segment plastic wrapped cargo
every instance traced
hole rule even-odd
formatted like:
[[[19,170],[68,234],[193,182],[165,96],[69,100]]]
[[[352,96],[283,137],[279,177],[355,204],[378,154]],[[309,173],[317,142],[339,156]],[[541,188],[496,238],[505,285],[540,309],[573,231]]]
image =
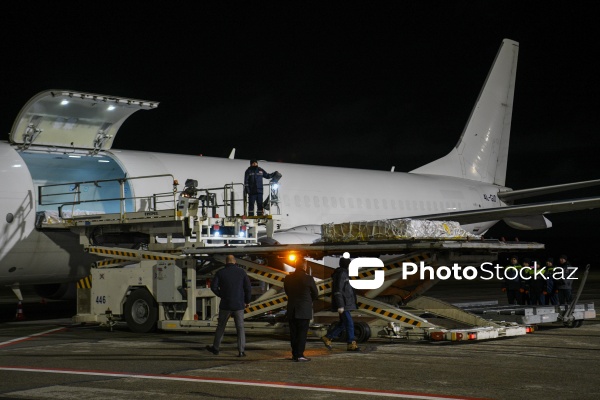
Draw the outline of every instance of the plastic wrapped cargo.
[[[439,221],[404,219],[389,220],[361,221],[333,224],[335,223],[322,224],[322,241],[333,242],[363,241],[374,240],[430,239],[480,239],[481,236],[472,234],[463,229],[456,221]]]

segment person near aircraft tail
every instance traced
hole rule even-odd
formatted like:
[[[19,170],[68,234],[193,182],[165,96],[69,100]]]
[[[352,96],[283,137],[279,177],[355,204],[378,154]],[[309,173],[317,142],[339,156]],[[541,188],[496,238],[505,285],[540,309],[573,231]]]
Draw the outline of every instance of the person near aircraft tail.
[[[237,334],[238,357],[245,357],[244,309],[249,305],[251,298],[251,284],[246,272],[242,268],[237,265],[234,255],[227,255],[226,260],[226,265],[218,271],[212,281],[211,289],[220,299],[218,320],[218,324],[212,346],[207,345],[206,349],[213,354],[218,355],[220,350],[220,346],[228,320],[232,315],[234,320]]]
[[[296,268],[294,272],[288,275],[284,280],[284,290],[288,297],[287,312],[287,317],[289,322],[290,336],[290,340],[292,351],[292,360],[299,362],[304,362],[311,360],[303,355],[306,345],[307,335],[310,321],[313,317],[313,301],[317,299],[318,295],[318,291],[313,277],[306,273],[307,264],[306,260],[302,260],[301,265]]]
[[[559,262],[556,269],[562,271],[562,278],[557,279],[557,283],[558,299],[559,304],[569,304],[572,300],[572,288],[573,280],[567,278],[572,274],[573,268],[570,264],[566,255],[559,255]]]
[[[508,304],[522,304],[521,282],[519,273],[522,267],[518,262],[518,257],[515,255],[510,258],[510,264],[504,268],[504,278],[502,282],[502,291],[506,293],[507,295]]]
[[[522,261],[522,271],[521,275],[525,278],[529,278],[530,279],[521,279],[520,289],[519,289],[521,296],[521,302],[518,304],[523,305],[530,304],[530,290],[531,278],[533,275],[533,267],[529,258],[524,258]]]
[[[558,284],[554,277],[555,266],[554,266],[552,257],[548,257],[546,261],[545,274],[547,278],[547,290],[545,293],[546,297],[545,304],[548,305],[558,305]]]
[[[257,215],[259,216],[263,215],[263,178],[267,179],[271,179],[275,172],[270,174],[260,167],[258,165],[258,161],[255,159],[250,160],[250,165],[245,172],[244,181],[244,190],[248,197],[248,216],[254,216],[255,203],[257,210]]]
[[[332,311],[337,311],[339,315],[339,322],[332,331],[323,336],[322,340],[326,347],[331,350],[332,348],[331,344],[333,339],[337,337],[345,330],[347,339],[347,351],[359,351],[360,349],[357,344],[354,332],[354,323],[350,311],[357,309],[357,298],[354,289],[350,284],[349,272],[350,258],[342,257],[339,262],[339,266],[332,275],[333,284],[332,287]]]
[[[545,293],[547,293],[547,282],[545,278],[535,273],[537,268],[539,273],[544,274],[545,272],[545,267],[541,265],[536,261],[534,260],[532,264],[533,268],[530,269],[529,290],[529,305],[545,305]]]

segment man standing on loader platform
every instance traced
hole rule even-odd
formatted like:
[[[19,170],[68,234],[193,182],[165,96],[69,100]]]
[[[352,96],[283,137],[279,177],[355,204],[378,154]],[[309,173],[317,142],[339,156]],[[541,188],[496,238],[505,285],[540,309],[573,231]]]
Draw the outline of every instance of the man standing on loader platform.
[[[244,309],[249,305],[251,298],[251,284],[245,270],[238,266],[234,255],[227,255],[225,267],[218,271],[212,281],[211,289],[220,299],[218,322],[217,328],[212,346],[207,345],[205,349],[218,356],[221,343],[229,317],[233,315],[237,334],[238,357],[245,357]]]
[[[263,216],[263,178],[270,179],[274,173],[270,174],[258,166],[258,161],[254,159],[250,161],[250,165],[245,172],[244,181],[244,190],[248,197],[248,216],[254,216],[254,208],[256,203],[258,216]]]

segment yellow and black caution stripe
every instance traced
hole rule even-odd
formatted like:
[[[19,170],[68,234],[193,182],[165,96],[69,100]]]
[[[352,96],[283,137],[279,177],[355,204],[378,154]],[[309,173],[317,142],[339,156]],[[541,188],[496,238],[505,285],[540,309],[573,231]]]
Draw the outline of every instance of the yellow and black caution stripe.
[[[110,256],[116,256],[132,258],[138,258],[140,253],[133,251],[126,251],[122,250],[105,248],[95,247],[90,247],[87,251],[91,254],[98,254]]]
[[[92,287],[92,277],[90,274],[89,276],[81,279],[77,282],[77,289],[81,289],[90,288]]]
[[[288,301],[288,296],[283,294],[258,304],[251,305],[245,309],[245,318],[251,317],[251,316],[273,310],[282,308],[286,306]]]
[[[159,254],[155,253],[149,254],[151,253],[142,253],[141,256],[143,259],[150,260],[177,260],[181,258],[180,256],[164,254],[164,255]]]
[[[251,267],[247,267],[246,270],[248,272],[258,276],[265,279],[260,279],[267,282],[276,284],[278,286],[283,286],[283,281],[286,275],[280,273],[272,272],[268,272],[258,269]]]
[[[131,260],[117,259],[106,259],[95,262],[94,265],[96,268],[100,268],[114,266],[119,265],[123,263],[131,263]]]
[[[407,317],[397,312],[391,311],[389,309],[381,308],[370,305],[364,303],[359,301],[358,306],[359,309],[367,311],[372,314],[384,317],[389,320],[393,320],[401,322],[412,326],[419,327],[421,326],[421,322],[417,320]]]
[[[166,253],[158,252],[141,251],[121,249],[122,248],[112,248],[96,246],[90,246],[88,249],[89,254],[93,254],[106,256],[113,257],[122,257],[131,260],[137,260],[141,259],[152,260],[177,260],[182,258],[182,256],[176,255],[170,255]]]

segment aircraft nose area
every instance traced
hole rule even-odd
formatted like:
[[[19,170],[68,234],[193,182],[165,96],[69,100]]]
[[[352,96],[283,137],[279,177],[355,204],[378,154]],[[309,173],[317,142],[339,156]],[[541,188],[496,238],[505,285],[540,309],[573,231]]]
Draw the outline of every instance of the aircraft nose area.
[[[8,144],[3,142],[0,146],[0,281],[15,271],[16,265],[5,265],[5,257],[20,239],[25,238],[34,227],[35,217],[35,193],[31,175],[25,163],[16,150]]]

